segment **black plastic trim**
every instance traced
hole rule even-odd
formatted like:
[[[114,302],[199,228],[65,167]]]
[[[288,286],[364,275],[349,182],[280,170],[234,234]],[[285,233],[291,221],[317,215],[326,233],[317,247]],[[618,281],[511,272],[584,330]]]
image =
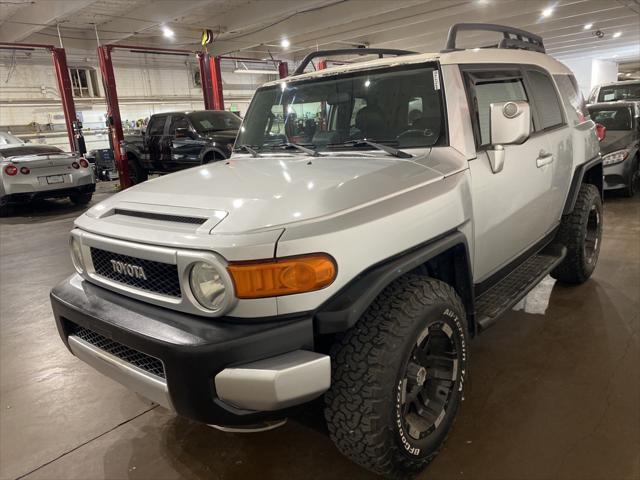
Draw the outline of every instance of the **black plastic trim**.
[[[525,251],[516,258],[497,271],[486,279],[474,285],[474,292],[476,297],[481,295],[503,279],[530,257],[543,249],[553,241],[556,235],[558,227],[556,227],[539,241]]]
[[[582,184],[586,174],[589,170],[597,165],[602,165],[602,158],[599,153],[597,156],[586,162],[576,167],[572,180],[570,188],[563,211],[563,216],[572,212],[576,202],[580,186]],[[602,195],[604,190],[603,185],[603,180],[601,179],[600,184],[596,185],[599,189]]]
[[[383,289],[394,280],[422,265],[441,254],[458,246],[463,246],[465,253],[466,271],[464,280],[469,288],[468,295],[461,295],[465,301],[468,313],[473,314],[472,270],[466,237],[459,231],[454,231],[426,244],[402,253],[375,265],[364,271],[323,304],[315,314],[315,325],[316,333],[323,334],[342,332],[353,326]]]
[[[300,63],[292,75],[293,76],[302,74],[307,66],[311,63],[313,59],[321,57],[328,57],[344,55],[378,55],[379,58],[383,58],[384,55],[391,55],[398,56],[414,54],[418,52],[395,49],[375,48],[350,48],[346,49],[321,50],[309,53]]]
[[[250,362],[300,349],[313,350],[313,325],[311,315],[246,324],[231,323],[221,319],[211,319],[169,310],[115,294],[81,279],[76,274],[54,287],[50,296],[58,332],[68,348],[68,337],[78,325],[128,347],[161,360],[165,366],[166,378],[172,404],[177,413],[202,423],[233,426],[257,424],[264,420],[286,417],[290,411],[262,412],[239,411],[217,400],[214,382],[215,375],[228,366]]]
[[[456,43],[458,32],[463,31],[489,31],[503,33],[503,38],[496,47],[499,48],[513,48],[533,51],[541,53],[545,53],[545,49],[542,37],[527,31],[512,27],[494,24],[480,23],[458,23],[450,27],[445,48],[442,53],[462,50],[456,47]]]

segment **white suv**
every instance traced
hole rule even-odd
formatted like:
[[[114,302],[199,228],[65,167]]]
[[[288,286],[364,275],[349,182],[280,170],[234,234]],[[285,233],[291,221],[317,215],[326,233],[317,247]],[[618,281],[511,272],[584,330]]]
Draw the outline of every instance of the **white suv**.
[[[228,429],[266,429],[278,425],[297,406],[324,394],[326,420],[334,443],[349,458],[380,475],[403,476],[419,471],[433,458],[450,430],[460,405],[470,367],[469,340],[490,326],[549,273],[566,284],[585,282],[596,268],[602,229],[602,166],[594,123],[589,119],[570,70],[545,54],[540,37],[499,25],[454,25],[445,52],[424,54],[376,49],[312,53],[291,77],[265,85],[256,91],[230,159],[151,180],[107,199],[77,219],[71,235],[72,258],[78,272],[52,290],[51,298],[60,335],[73,354],[134,390],[186,417]],[[463,29],[492,30],[504,35],[498,46],[476,50],[456,50],[456,34]],[[301,73],[314,57],[338,54],[378,54],[381,58],[308,73]]]

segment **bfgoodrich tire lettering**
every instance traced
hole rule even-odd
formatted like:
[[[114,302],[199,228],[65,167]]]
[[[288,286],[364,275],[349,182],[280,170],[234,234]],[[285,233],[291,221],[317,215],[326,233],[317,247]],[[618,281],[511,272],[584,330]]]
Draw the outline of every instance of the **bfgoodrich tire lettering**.
[[[363,316],[332,349],[332,386],[325,396],[325,414],[331,438],[342,453],[367,469],[391,478],[402,478],[420,471],[436,456],[451,428],[461,401],[468,368],[467,328],[464,307],[454,290],[447,284],[421,275],[410,274],[395,281],[382,292]]]

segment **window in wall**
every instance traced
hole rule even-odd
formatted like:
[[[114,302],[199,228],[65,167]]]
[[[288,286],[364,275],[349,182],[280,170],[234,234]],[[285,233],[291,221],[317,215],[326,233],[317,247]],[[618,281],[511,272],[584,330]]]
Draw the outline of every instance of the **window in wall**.
[[[97,76],[95,70],[88,68],[69,68],[74,97],[95,97],[99,96]]]
[[[509,78],[509,79],[490,81],[480,81],[475,84],[475,94],[477,105],[478,124],[480,136],[480,145],[488,145],[490,142],[490,104],[494,103],[512,101],[528,101],[524,86],[521,78]]]
[[[563,117],[558,97],[556,91],[550,78],[547,74],[539,71],[528,71],[528,76],[531,83],[532,93],[540,119],[542,130],[563,124]]]

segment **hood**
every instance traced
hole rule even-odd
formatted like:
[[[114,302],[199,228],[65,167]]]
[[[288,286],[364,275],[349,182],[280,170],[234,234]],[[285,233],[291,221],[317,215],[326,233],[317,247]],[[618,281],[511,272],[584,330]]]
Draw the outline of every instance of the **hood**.
[[[636,132],[633,130],[606,130],[605,139],[600,143],[601,153],[604,155],[619,150],[627,148],[633,143]]]
[[[148,206],[157,212],[161,205],[193,210],[206,208],[228,213],[215,227],[213,233],[242,233],[273,228],[296,222],[300,222],[350,209],[394,195],[422,184],[444,178],[444,173],[436,169],[447,162],[428,162],[428,151],[421,156],[409,160],[399,159],[384,154],[350,153],[315,157],[293,154],[272,155],[255,158],[237,155],[224,162],[218,162],[186,170],[148,181],[114,196],[99,205],[99,209],[89,212],[90,216],[97,217],[100,213],[118,208],[118,204]]]

